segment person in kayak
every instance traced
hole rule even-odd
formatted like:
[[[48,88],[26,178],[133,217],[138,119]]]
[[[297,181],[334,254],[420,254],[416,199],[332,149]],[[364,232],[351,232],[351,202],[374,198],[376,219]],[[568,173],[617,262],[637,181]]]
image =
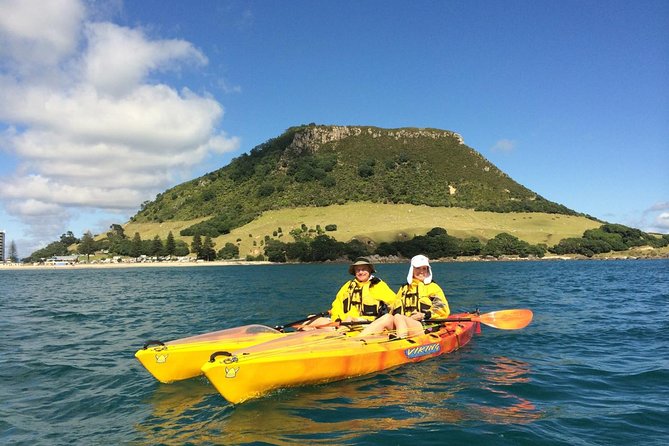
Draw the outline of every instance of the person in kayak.
[[[447,318],[451,312],[445,294],[439,285],[434,282],[431,268],[427,257],[423,255],[417,255],[411,259],[409,271],[407,277],[407,281],[397,292],[396,299],[391,306],[392,312],[381,316],[362,330],[361,335],[376,334],[388,330],[392,336],[401,338],[423,334],[424,328],[421,321],[434,317],[439,318]]]
[[[376,271],[374,266],[368,258],[359,257],[349,266],[348,271],[354,278],[346,282],[340,289],[331,305],[329,318],[322,317],[315,320],[303,328],[311,328],[326,325],[334,321],[352,322],[359,321],[373,321],[387,311],[388,305],[396,300],[396,295],[384,281],[374,275]]]

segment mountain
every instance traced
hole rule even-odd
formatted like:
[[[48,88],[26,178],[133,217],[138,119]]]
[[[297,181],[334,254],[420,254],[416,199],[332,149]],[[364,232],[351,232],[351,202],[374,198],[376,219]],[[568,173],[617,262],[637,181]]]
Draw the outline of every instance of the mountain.
[[[569,215],[580,215],[562,205],[549,201],[515,181],[473,149],[465,145],[462,136],[450,131],[424,128],[385,129],[363,126],[327,126],[311,124],[292,128],[231,161],[229,165],[172,188],[158,195],[154,201],[144,203],[141,210],[130,220],[134,223],[203,220],[181,231],[181,235],[187,236],[196,234],[218,236],[253,221],[265,211],[299,207],[318,207],[355,202],[425,205],[433,207],[463,208],[481,211],[505,212],[534,212]]]

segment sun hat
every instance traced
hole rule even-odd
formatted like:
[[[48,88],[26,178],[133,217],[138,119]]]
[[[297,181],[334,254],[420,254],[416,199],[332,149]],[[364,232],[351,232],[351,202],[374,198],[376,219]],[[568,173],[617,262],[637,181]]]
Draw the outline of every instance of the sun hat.
[[[407,283],[410,284],[412,283],[413,279],[414,268],[425,266],[429,267],[428,268],[428,273],[423,282],[426,285],[432,282],[432,271],[429,263],[429,259],[423,255],[416,255],[411,259],[409,271],[407,277]]]
[[[364,257],[358,257],[349,267],[348,271],[350,275],[355,275],[354,268],[355,266],[362,265],[366,265],[370,266],[371,270],[371,274],[376,272],[374,266],[368,258]]]

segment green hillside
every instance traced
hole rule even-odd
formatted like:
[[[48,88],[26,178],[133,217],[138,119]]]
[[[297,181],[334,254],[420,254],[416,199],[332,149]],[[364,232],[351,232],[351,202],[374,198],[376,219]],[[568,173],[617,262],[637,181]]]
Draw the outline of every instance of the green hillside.
[[[267,211],[301,207],[321,207],[358,202],[389,204],[406,204],[439,208],[455,208],[502,213],[515,212],[532,212],[568,215],[579,215],[562,205],[549,201],[514,181],[477,152],[464,144],[460,136],[450,131],[417,128],[383,129],[372,127],[356,127],[308,125],[293,128],[235,159],[228,165],[194,180],[181,184],[158,195],[154,201],[145,203],[142,208],[130,221],[134,224],[199,221],[179,231],[183,237],[198,234],[219,237],[250,223]]]
[[[363,202],[323,207],[297,207],[265,212],[260,217],[249,223],[214,239],[217,250],[229,242],[238,246],[242,259],[248,255],[255,256],[263,253],[264,242],[267,238],[289,242],[295,241],[290,232],[304,225],[311,229],[324,228],[329,225],[337,225],[336,231],[326,231],[327,235],[343,242],[347,242],[354,238],[363,241],[371,241],[375,244],[409,239],[417,235],[423,235],[435,227],[443,227],[452,235],[460,238],[475,237],[484,242],[504,231],[532,244],[544,244],[552,246],[565,238],[581,236],[584,231],[599,227],[600,223],[582,216],[541,213],[499,213],[458,208],[441,208],[403,204],[399,205]],[[126,234],[141,233],[143,239],[150,239],[157,235],[164,240],[170,231],[176,234],[183,228],[198,221],[182,222],[175,221],[159,223],[129,223],[125,228]],[[189,244],[193,237],[182,237]]]

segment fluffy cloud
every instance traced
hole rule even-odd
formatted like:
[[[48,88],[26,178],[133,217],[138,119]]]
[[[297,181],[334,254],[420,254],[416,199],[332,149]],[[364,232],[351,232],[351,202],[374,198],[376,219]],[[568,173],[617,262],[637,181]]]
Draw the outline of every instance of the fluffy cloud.
[[[0,144],[18,160],[18,167],[14,174],[0,180],[0,196],[8,213],[30,224],[49,225],[50,220],[62,221],[81,208],[134,211],[144,201],[174,182],[175,175],[203,162],[209,154],[231,151],[238,148],[238,140],[228,136],[218,128],[224,112],[223,107],[212,97],[149,80],[166,71],[207,65],[207,58],[190,43],[182,40],[159,40],[148,38],[142,30],[123,27],[111,23],[87,21],[86,11],[81,1],[65,0],[48,2],[19,0],[0,0],[0,70],[0,119],[3,127]]]
[[[669,212],[661,212],[655,219],[654,223],[655,227],[666,233],[669,232]]]
[[[80,31],[85,12],[82,2],[69,0],[54,0],[45,2],[41,0],[0,0],[0,53],[5,64],[9,65],[13,71],[23,74],[35,73],[42,68],[55,65],[64,57],[72,53],[78,44]]]
[[[665,201],[655,203],[644,210],[640,214],[638,213],[634,216],[628,216],[628,218],[620,218],[624,223],[632,227],[635,227],[647,232],[669,234],[669,202]]]
[[[648,220],[649,218],[653,221],[647,225],[649,231],[664,233],[669,233],[669,202],[658,202],[645,211],[643,216],[644,220]]]
[[[161,69],[169,69],[174,60],[191,61],[203,66],[207,61],[206,57],[197,50],[188,42],[181,40],[148,41],[141,31],[120,27],[110,23],[95,23],[86,26],[86,33],[88,48],[83,60],[83,72],[86,77],[86,81],[95,88],[98,92],[118,95],[130,93],[132,88],[143,80],[149,72]]]

